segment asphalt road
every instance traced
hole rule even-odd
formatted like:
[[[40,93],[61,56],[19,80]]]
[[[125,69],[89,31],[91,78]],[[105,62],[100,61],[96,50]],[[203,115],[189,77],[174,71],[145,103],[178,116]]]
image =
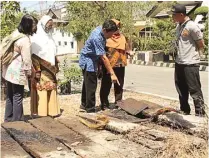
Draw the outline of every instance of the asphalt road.
[[[175,87],[174,80],[174,68],[161,67],[149,66],[145,66],[139,65],[129,64],[126,69],[125,79],[125,83],[124,87],[125,89],[129,89],[138,92],[142,92],[154,94],[167,97],[178,99],[178,95]],[[200,76],[205,103],[208,104],[208,72],[202,71],[200,71]],[[190,99],[192,102],[191,98]]]

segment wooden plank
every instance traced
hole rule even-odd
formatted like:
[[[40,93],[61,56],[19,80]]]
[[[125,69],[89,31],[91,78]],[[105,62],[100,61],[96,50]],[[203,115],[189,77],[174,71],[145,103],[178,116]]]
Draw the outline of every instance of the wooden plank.
[[[136,100],[132,98],[128,98],[124,100],[119,102],[118,103],[117,105],[125,111],[133,115],[136,115],[145,109],[149,107],[148,106],[146,103],[139,101]]]
[[[5,130],[4,128],[1,128],[1,158],[31,158],[31,157],[17,142],[12,138],[11,137]]]
[[[115,152],[113,152],[110,150],[105,149],[99,144],[94,142],[88,138],[81,134],[72,130],[64,125],[53,119],[49,117],[44,117],[42,118],[35,119],[33,120],[29,120],[29,121],[32,125],[36,127],[42,131],[46,133],[50,136],[58,140],[70,148],[82,157],[99,157],[104,158],[108,156],[108,155],[117,156],[121,156]]]
[[[155,153],[152,152],[154,151],[143,146],[123,138],[123,135],[116,135],[108,131],[102,130],[93,130],[87,127],[81,123],[79,122],[78,118],[59,119],[59,117],[57,120],[72,129],[79,133],[84,135],[90,139],[94,142],[101,145],[102,146],[104,151],[108,150],[109,151],[113,151],[119,154],[121,158],[122,157],[131,158],[150,157],[147,155],[151,155]],[[115,158],[114,155],[110,155],[107,157],[111,158]]]
[[[32,155],[37,158],[41,158],[50,157],[59,158],[68,157],[77,158],[78,156],[67,148],[62,144],[61,144],[57,141],[46,134],[40,131],[28,123],[20,121],[16,121],[18,122],[13,122],[3,123],[2,126],[4,128],[13,136],[15,140],[19,142],[26,151]]]
[[[119,109],[116,109],[112,110],[106,110],[101,112],[102,114],[112,117],[122,120],[134,123],[136,123],[148,121],[147,119],[142,119],[129,114],[123,110]]]

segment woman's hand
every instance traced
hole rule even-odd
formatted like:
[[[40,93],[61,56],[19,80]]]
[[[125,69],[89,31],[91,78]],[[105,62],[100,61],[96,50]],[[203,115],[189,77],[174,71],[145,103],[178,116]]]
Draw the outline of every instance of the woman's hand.
[[[41,77],[41,73],[42,72],[38,71],[36,72],[35,73],[35,78],[39,80]]]

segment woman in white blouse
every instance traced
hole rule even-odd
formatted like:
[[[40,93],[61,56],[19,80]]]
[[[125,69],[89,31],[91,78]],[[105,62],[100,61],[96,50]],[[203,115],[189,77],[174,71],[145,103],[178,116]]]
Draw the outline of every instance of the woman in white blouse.
[[[31,68],[32,64],[31,57],[31,44],[29,36],[33,34],[36,24],[33,17],[27,14],[22,17],[22,18],[18,27],[12,34],[12,38],[16,38],[17,36],[21,36],[21,38],[20,38],[14,42],[14,52],[13,59],[9,64],[5,65],[3,65],[2,75],[5,80],[6,80],[7,88],[6,106],[5,109],[5,115],[4,122],[19,121],[24,120],[23,109],[23,108],[24,86],[27,85],[28,79],[31,75]]]

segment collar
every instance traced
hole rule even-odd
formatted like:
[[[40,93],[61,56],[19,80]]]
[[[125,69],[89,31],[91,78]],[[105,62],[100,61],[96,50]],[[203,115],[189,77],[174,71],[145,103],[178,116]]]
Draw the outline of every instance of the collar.
[[[102,27],[101,26],[101,31],[100,32],[101,36],[105,39],[105,38]]]
[[[181,24],[179,25],[181,26],[185,25],[190,19],[188,16],[185,21]]]

